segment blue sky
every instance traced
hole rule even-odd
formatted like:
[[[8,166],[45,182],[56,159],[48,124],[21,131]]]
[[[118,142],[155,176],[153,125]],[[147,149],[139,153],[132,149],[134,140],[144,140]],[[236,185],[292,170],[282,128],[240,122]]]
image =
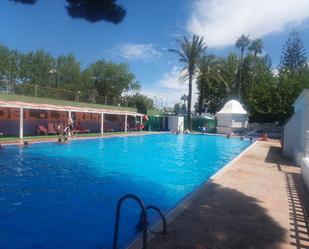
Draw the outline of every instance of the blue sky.
[[[187,90],[187,86],[178,86],[177,79],[180,68],[176,57],[168,52],[167,48],[178,48],[175,40],[183,35],[189,36],[195,33],[205,36],[208,47],[208,52],[223,56],[232,51],[236,51],[233,45],[237,37],[244,33],[253,38],[262,37],[265,43],[265,52],[271,56],[274,65],[279,64],[281,50],[289,32],[293,29],[297,30],[300,34],[307,51],[309,51],[309,0],[249,0],[159,0],[155,1],[145,0],[123,0],[119,1],[128,10],[124,21],[118,25],[105,22],[91,23],[83,20],[73,19],[68,16],[64,7],[64,0],[55,0],[51,1],[41,0],[34,6],[15,4],[7,0],[2,0],[0,6],[0,43],[25,52],[42,48],[55,56],[72,52],[84,67],[96,60],[103,59],[127,63],[142,85],[142,91],[150,97],[162,98],[163,104],[173,105]]]

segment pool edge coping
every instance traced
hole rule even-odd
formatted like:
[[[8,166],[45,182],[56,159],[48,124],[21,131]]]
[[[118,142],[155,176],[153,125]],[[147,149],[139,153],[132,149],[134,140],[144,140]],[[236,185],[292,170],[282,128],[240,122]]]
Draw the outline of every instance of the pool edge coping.
[[[195,190],[187,196],[175,207],[165,215],[167,225],[174,220],[189,206],[193,203],[193,202],[209,183],[219,177],[224,173],[237,161],[255,145],[260,141],[255,141],[234,158],[222,167],[222,168],[212,175],[202,184]],[[142,233],[132,241],[124,245],[124,248],[131,249],[142,249]],[[160,233],[162,225],[162,219],[151,226],[148,230],[148,242],[157,235],[149,231],[153,231],[156,233]]]
[[[165,134],[165,132],[140,132],[142,133],[136,132],[131,132],[133,133],[127,132],[129,133],[119,134],[111,134],[94,136],[84,137],[74,137],[69,139],[69,142],[72,141],[86,140],[95,139],[101,139],[119,137],[124,137],[137,136],[150,135]],[[57,143],[57,137],[55,141],[54,138],[47,138],[47,139],[37,140],[25,139],[14,142],[8,142],[0,143],[2,147],[11,146],[23,146],[23,142],[27,141],[30,142],[30,146],[31,144],[46,143]]]

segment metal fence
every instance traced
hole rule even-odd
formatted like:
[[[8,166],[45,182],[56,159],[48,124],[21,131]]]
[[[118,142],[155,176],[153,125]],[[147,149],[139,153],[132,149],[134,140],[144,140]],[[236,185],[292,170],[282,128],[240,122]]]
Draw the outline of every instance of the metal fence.
[[[53,88],[39,85],[31,84],[7,84],[0,81],[0,93],[9,94],[14,94],[18,95],[29,96],[39,98],[48,98],[62,100],[87,103],[108,105],[115,106],[127,107],[136,108],[135,104],[128,102],[126,96],[122,96],[117,98],[116,97],[102,96],[98,95],[94,92],[95,93],[87,93],[79,91],[72,91],[64,89]]]
[[[248,130],[251,132],[255,131],[258,134],[263,133],[267,133],[268,137],[273,138],[281,138],[282,136],[282,129],[283,127],[278,124],[274,123],[249,123]]]

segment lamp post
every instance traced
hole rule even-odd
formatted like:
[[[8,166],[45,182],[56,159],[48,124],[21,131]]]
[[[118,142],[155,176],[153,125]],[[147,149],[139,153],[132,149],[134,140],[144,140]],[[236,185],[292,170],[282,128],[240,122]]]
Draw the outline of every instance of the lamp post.
[[[57,74],[57,88],[59,93],[59,71],[58,73],[57,69],[52,69],[48,72],[51,74],[52,80],[52,84],[54,80],[54,75]]]
[[[158,97],[154,96],[154,103],[155,107],[157,107],[158,109],[157,102],[157,98]]]

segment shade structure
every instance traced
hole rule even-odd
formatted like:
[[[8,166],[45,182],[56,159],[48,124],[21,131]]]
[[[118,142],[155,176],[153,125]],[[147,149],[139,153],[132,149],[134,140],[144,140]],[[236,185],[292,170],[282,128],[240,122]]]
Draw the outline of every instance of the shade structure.
[[[69,106],[57,105],[32,103],[15,101],[4,101],[0,100],[0,132],[3,132],[3,129],[5,129],[7,134],[11,131],[12,125],[16,124],[16,119],[19,120],[19,128],[13,127],[15,131],[19,130],[19,137],[22,139],[24,136],[25,131],[29,131],[29,129],[36,134],[37,130],[36,117],[30,115],[30,110],[31,112],[39,110],[46,112],[45,117],[54,118],[56,117],[52,116],[52,112],[62,113],[61,117],[68,123],[73,113],[83,113],[87,116],[92,115],[101,122],[99,130],[101,134],[103,134],[104,126],[104,115],[113,115],[120,116],[124,117],[124,123],[123,127],[125,132],[127,131],[128,116],[132,116],[136,118],[140,117],[141,120],[145,114],[124,110],[114,110],[98,108],[93,108],[74,106]],[[33,123],[29,124],[30,120]]]
[[[241,104],[236,100],[232,100],[228,101],[220,111],[216,113],[217,123],[217,133],[225,134],[229,134],[234,132],[234,131],[246,128],[248,123],[248,114]]]

